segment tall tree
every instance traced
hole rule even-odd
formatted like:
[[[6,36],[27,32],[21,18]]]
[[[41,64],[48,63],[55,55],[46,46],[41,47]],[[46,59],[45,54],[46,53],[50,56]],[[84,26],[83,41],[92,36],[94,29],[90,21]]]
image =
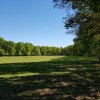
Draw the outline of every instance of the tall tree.
[[[12,56],[15,55],[15,51],[16,53],[15,48],[15,43],[12,41],[8,41],[7,48],[8,46],[8,55]]]
[[[18,42],[16,45],[16,55],[19,56],[25,55],[25,46],[23,42]]]
[[[100,48],[100,45],[97,44],[97,42],[95,43],[98,39],[96,40],[97,35],[100,40],[100,37],[98,36],[100,33],[100,0],[53,0],[54,3],[55,1],[55,5],[59,7],[63,7],[67,8],[67,11],[73,9],[75,13],[71,13],[71,15],[67,14],[69,16],[66,16],[65,27],[67,30],[71,30],[71,34],[72,33],[74,32],[76,36],[75,43],[76,46],[79,40],[80,42],[83,46],[82,45],[80,50],[85,49],[84,52],[88,52],[88,55],[90,55],[89,52],[91,52],[91,48],[95,46],[92,45],[94,45],[97,47],[93,49],[95,50],[93,51],[97,51],[97,48]],[[100,59],[100,54],[99,49],[97,55],[98,59]],[[95,38],[95,41],[94,40]]]
[[[33,45],[30,43],[25,43],[25,55],[28,56],[32,55],[32,53]]]
[[[40,47],[38,46],[34,46],[32,52],[33,56],[40,56],[41,54]]]

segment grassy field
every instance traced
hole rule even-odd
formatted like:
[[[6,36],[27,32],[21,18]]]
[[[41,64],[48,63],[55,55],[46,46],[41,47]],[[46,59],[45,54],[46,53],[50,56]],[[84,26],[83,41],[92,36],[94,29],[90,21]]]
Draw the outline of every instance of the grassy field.
[[[96,58],[88,57],[61,56],[39,56],[27,57],[23,56],[25,57],[0,57],[0,100],[38,100],[36,99],[43,100],[100,100],[100,64],[98,64]]]

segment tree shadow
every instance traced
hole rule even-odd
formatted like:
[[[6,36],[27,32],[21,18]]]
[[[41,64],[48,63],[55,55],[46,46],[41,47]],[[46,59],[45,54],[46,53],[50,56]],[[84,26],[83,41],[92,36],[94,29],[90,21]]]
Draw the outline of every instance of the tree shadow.
[[[40,99],[53,100],[99,100],[100,98],[100,66],[96,61],[86,60],[73,60],[69,59],[69,60],[65,57],[61,59],[55,59],[51,61],[44,62],[26,63],[20,63],[4,64],[0,64],[0,100],[32,100],[37,99],[42,100]],[[25,74],[27,73],[32,73],[30,74]]]

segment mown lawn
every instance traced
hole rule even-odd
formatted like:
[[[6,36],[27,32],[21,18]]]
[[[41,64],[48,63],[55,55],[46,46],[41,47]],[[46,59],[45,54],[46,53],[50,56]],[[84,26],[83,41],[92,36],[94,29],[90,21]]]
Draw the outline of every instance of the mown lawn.
[[[36,99],[43,100],[100,100],[100,64],[98,64],[96,58],[85,57],[63,56],[35,56],[31,57],[0,57],[0,100],[38,100]]]

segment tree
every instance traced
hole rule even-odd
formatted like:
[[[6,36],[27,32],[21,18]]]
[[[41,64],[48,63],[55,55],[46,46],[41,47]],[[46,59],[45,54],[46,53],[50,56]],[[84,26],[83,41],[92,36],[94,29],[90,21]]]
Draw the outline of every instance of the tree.
[[[41,52],[42,55],[46,55],[47,54],[47,50],[46,46],[43,46],[40,48]]]
[[[5,54],[4,50],[0,48],[0,56],[4,56]]]
[[[15,48],[15,43],[12,41],[8,41],[7,45],[8,51],[8,55],[12,56],[15,55],[15,51],[16,53]]]
[[[5,40],[3,43],[2,47],[0,48],[3,48],[5,52],[6,57],[8,54],[9,56],[8,50],[9,52],[9,46],[8,48],[9,44],[8,46],[8,41]]]
[[[32,55],[32,53],[33,45],[30,43],[25,43],[25,55],[28,56]]]
[[[5,55],[4,44],[5,40],[1,37],[0,38],[0,56],[1,56]]]
[[[16,55],[19,56],[25,55],[25,46],[23,42],[19,42],[17,43],[15,49],[16,47]]]
[[[95,37],[100,34],[100,0],[53,0],[58,7],[63,7],[67,8],[67,11],[73,9],[75,13],[70,15],[66,16],[65,27],[67,30],[71,30],[71,33],[75,33],[76,37],[75,43],[74,41],[74,43],[76,47],[77,43],[80,43],[77,41],[80,41],[81,45],[82,45],[79,50],[82,50],[82,53],[85,49],[86,51],[84,52],[88,52],[89,57],[90,56],[89,52],[91,52],[91,47],[92,45],[96,45],[94,39],[97,39],[93,37]],[[98,45],[98,49],[100,46],[100,45]],[[94,51],[96,51],[95,49],[94,47]],[[99,54],[98,52],[98,56],[99,58]],[[83,47],[83,51],[82,49]]]
[[[100,34],[99,34],[95,36],[94,36],[93,40],[92,43],[93,41],[91,48],[92,48],[92,52],[93,50],[94,52],[97,57],[100,63]]]
[[[52,48],[47,46],[46,49],[46,55],[52,55]]]
[[[39,46],[34,46],[32,52],[33,56],[40,56],[41,55],[40,48]]]
[[[75,46],[72,45],[70,45],[64,48],[64,54],[67,55],[73,55],[74,52],[73,49],[74,51],[73,47]]]

